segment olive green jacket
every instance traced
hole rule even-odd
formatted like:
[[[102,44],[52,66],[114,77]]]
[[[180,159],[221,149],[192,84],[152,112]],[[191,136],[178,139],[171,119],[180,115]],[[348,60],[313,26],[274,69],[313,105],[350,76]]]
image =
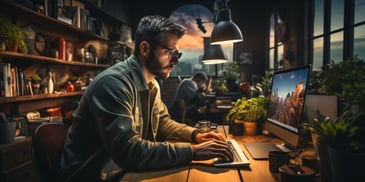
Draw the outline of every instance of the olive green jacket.
[[[79,105],[73,114],[74,121],[70,127],[66,141],[61,163],[60,178],[63,182],[67,178],[77,176],[77,180],[99,178],[101,172],[104,177],[109,175],[110,167],[105,165],[111,161],[124,170],[144,170],[161,169],[190,163],[192,159],[192,149],[190,143],[175,143],[164,142],[167,140],[174,140],[192,142],[192,134],[195,128],[176,122],[170,118],[167,108],[161,99],[159,86],[156,80],[149,84],[147,84],[142,74],[141,68],[136,57],[132,55],[128,60],[118,63],[102,72],[91,82],[80,101]]]

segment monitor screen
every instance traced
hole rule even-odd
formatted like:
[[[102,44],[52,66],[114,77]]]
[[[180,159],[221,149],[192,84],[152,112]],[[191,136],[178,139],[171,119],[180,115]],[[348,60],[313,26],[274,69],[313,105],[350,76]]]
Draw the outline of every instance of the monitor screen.
[[[267,119],[265,123],[265,129],[272,134],[284,140],[285,144],[289,145],[289,147],[297,147],[299,139],[299,128],[303,118],[303,113],[305,102],[306,89],[309,77],[310,72],[310,68],[309,64],[304,66],[298,67],[290,69],[278,71],[274,73],[272,80],[271,92],[269,101],[269,105]]]

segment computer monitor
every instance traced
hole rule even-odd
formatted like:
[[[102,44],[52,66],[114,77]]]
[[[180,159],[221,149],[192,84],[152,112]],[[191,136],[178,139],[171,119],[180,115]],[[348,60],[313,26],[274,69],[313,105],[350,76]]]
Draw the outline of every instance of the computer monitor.
[[[303,119],[303,114],[305,103],[306,90],[309,78],[310,70],[311,70],[310,65],[303,66],[285,70],[275,72],[272,79],[271,95],[270,93],[268,112],[267,119],[265,123],[265,129],[270,133],[282,139],[287,147],[294,148],[298,147],[298,145],[300,134],[300,126]]]
[[[268,155],[270,151],[280,151],[288,152],[291,157],[296,156],[301,150],[296,150],[298,147],[300,136],[300,127],[303,117],[302,119],[305,103],[305,98],[307,85],[311,68],[310,65],[306,65],[290,69],[278,71],[273,74],[270,98],[269,99],[268,114],[265,123],[265,130],[277,137],[281,138],[285,142],[281,144],[276,144],[269,142],[245,142],[243,144],[251,155],[253,159],[257,160],[262,159],[268,159]]]

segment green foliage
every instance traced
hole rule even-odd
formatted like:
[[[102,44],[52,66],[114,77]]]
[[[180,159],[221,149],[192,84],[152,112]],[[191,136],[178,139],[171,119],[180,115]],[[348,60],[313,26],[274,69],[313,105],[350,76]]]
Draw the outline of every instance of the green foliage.
[[[38,74],[34,74],[31,78],[32,83],[37,84],[35,83],[40,83],[42,79],[41,78]]]
[[[215,89],[217,91],[223,92],[227,92],[228,90],[227,86],[226,85],[226,80],[222,78],[216,80]]]
[[[256,122],[267,115],[267,111],[268,99],[263,97],[259,97],[249,98],[243,97],[233,102],[232,101],[233,107],[229,112],[226,117],[226,121],[231,121],[235,119],[239,119],[247,121],[251,121]]]
[[[332,60],[323,70],[323,84],[327,92],[334,94],[346,102],[351,105],[358,104],[364,104],[365,96],[365,61],[359,58],[355,57],[353,58],[349,58],[337,63]]]
[[[265,73],[263,77],[262,76],[259,84],[259,85],[262,89],[263,90],[263,94],[266,96],[268,96],[271,91],[270,89],[271,89],[272,82],[273,72],[267,71],[265,71]]]
[[[336,119],[332,119],[324,116],[317,110],[317,118],[312,121],[309,121],[303,124],[304,128],[312,131],[318,134],[318,142],[327,144],[331,147],[338,150],[352,152],[365,152],[364,133],[365,135],[364,124],[361,118],[362,114],[353,114],[351,110],[347,110],[342,113],[340,117]]]
[[[224,63],[223,65],[224,69],[222,73],[223,78],[228,79],[238,79],[240,78],[239,67],[239,66],[236,61],[230,61],[232,62]]]
[[[14,43],[17,43],[19,47],[19,51],[23,53],[26,53],[27,51],[26,42],[25,44],[24,38],[26,34],[26,32],[22,29],[9,21],[4,21],[0,22],[0,39],[5,45],[5,46],[9,48],[9,49],[13,47]]]

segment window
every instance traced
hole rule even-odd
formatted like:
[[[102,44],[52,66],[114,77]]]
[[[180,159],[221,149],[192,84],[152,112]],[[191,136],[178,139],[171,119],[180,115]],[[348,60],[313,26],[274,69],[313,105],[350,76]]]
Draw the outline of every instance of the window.
[[[348,57],[352,57],[357,56],[363,59],[365,58],[365,0],[314,0],[313,7],[314,11],[313,18],[313,32],[312,39],[313,57],[312,64],[313,70],[321,70],[322,66],[328,63],[332,60],[336,62],[339,62]]]
[[[283,23],[277,13],[273,13],[271,16],[270,23],[270,37],[269,46],[270,44],[269,51],[270,58],[269,61],[269,69],[272,70],[276,70],[281,68],[280,61],[283,56],[284,52],[284,46],[281,40],[282,40],[283,37],[279,37],[281,36],[278,30],[279,28],[279,24],[282,23]]]
[[[190,76],[194,73],[198,71],[202,71],[206,72],[209,76],[215,76],[222,68],[222,66],[210,65],[204,65],[201,60],[204,52],[204,46],[203,37],[209,37],[214,27],[213,19],[214,17],[213,13],[205,7],[197,4],[188,4],[190,5],[185,5],[178,8],[170,15],[170,19],[186,28],[186,33],[184,37],[179,41],[180,51],[183,53],[179,63],[175,68],[171,74],[171,76]],[[221,45],[224,52],[228,60],[232,62],[233,54],[233,45]],[[206,31],[205,33],[199,28],[197,22],[197,18],[201,19],[203,23],[202,24]]]

